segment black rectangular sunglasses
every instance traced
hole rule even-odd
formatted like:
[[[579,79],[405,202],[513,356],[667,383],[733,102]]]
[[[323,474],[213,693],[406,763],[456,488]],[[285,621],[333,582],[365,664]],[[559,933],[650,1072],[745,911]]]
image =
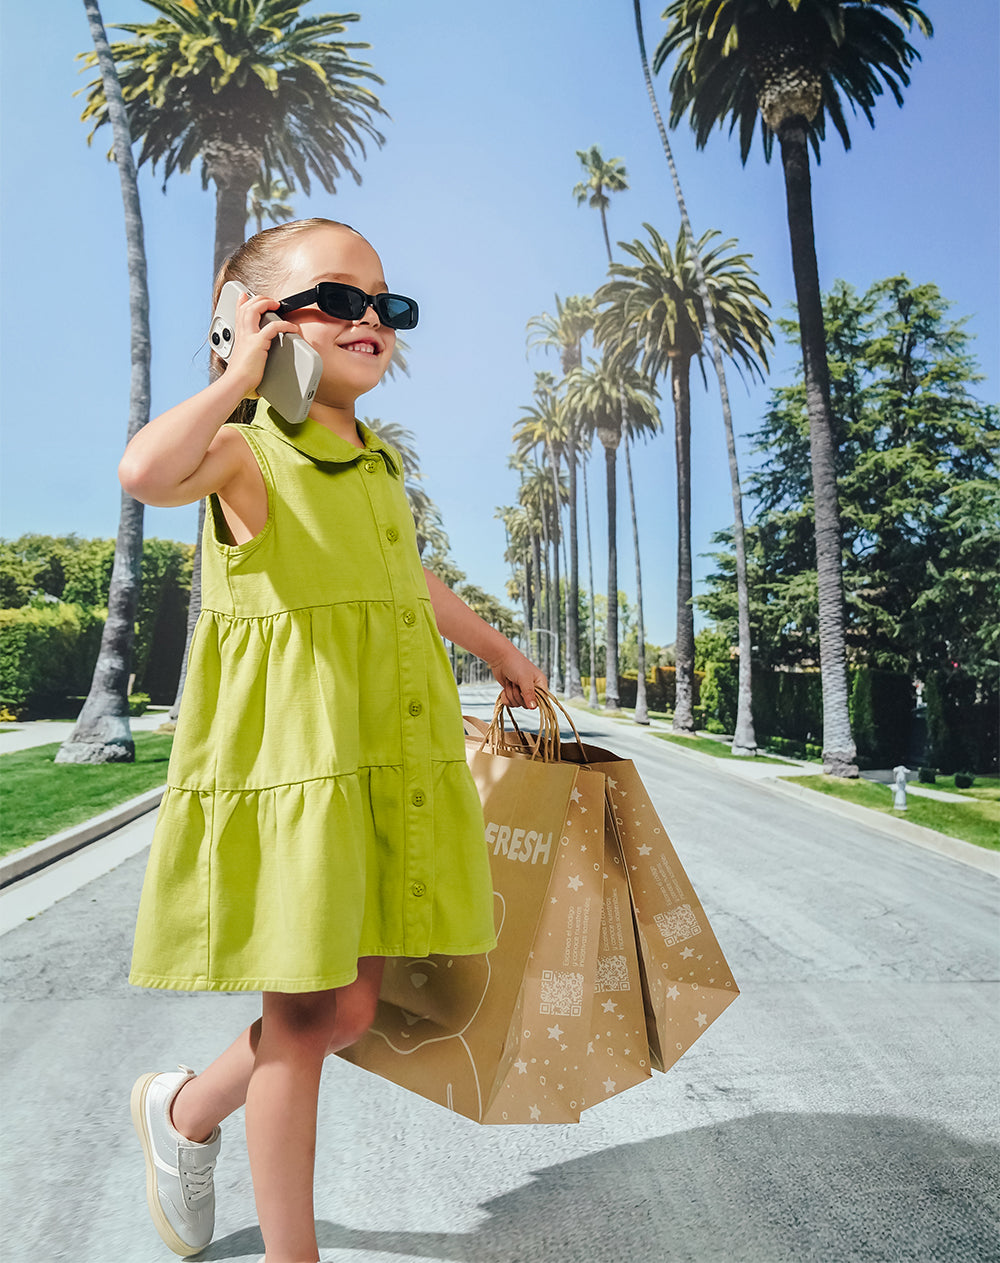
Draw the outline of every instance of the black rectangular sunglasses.
[[[418,305],[414,300],[397,294],[385,293],[371,295],[353,286],[336,282],[321,282],[312,288],[281,300],[276,314],[283,317],[292,311],[314,304],[326,314],[341,320],[359,321],[369,306],[373,307],[381,325],[398,330],[415,328],[418,321]]]

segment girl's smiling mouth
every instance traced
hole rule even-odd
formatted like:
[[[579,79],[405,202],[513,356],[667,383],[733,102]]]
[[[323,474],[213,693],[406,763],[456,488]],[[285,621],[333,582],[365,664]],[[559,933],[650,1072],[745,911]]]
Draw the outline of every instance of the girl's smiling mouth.
[[[349,342],[338,344],[341,349],[355,353],[373,355],[377,356],[382,352],[382,346],[374,337],[366,336]]]

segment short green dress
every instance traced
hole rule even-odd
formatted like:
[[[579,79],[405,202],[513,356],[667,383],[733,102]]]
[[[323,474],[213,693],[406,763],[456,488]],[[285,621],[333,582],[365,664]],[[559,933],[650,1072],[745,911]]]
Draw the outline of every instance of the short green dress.
[[[397,453],[361,424],[362,451],[311,419],[292,427],[262,400],[250,426],[237,426],[261,466],[269,504],[266,527],[247,544],[229,545],[218,500],[210,497],[203,540],[202,600],[168,775],[142,890],[129,981],[141,987],[299,992],[341,987],[356,979],[358,957],[482,953],[495,948],[492,887],[480,800],[467,767],[458,692],[430,601]]]

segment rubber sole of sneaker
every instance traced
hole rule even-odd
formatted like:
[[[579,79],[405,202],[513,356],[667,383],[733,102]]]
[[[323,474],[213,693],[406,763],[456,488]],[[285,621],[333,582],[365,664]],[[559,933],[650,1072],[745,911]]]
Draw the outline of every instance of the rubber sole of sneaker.
[[[133,1086],[130,1099],[130,1106],[132,1122],[142,1145],[146,1166],[146,1201],[153,1223],[165,1245],[178,1256],[185,1257],[199,1253],[202,1247],[195,1249],[181,1239],[166,1217],[158,1198],[156,1178],[156,1169],[152,1151],[151,1141],[145,1122],[144,1105],[149,1086],[159,1076],[153,1072],[140,1077]]]

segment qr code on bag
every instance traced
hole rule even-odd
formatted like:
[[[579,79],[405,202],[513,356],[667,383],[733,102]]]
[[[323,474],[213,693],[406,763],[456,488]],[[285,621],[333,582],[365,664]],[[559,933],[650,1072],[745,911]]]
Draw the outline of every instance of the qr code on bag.
[[[584,974],[546,970],[542,972],[540,1014],[564,1016],[580,1016],[582,1012],[584,981]]]
[[[654,920],[662,935],[666,945],[672,945],[691,938],[700,933],[701,928],[697,921],[696,915],[688,904],[684,904],[675,908],[668,913],[660,913],[655,915]]]
[[[618,954],[598,958],[595,985],[595,991],[600,993],[609,992],[620,992],[630,990],[627,963],[625,955]]]

